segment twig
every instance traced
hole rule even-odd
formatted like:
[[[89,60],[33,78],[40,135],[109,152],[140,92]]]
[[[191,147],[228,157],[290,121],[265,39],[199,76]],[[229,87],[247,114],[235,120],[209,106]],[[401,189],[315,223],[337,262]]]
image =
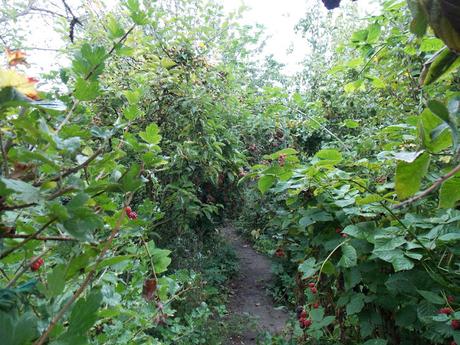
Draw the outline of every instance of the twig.
[[[106,253],[109,249],[113,241],[113,240],[120,230],[123,221],[126,215],[125,211],[122,211],[116,222],[116,223],[111,233],[107,239],[105,244],[102,250],[99,254],[95,262],[94,267],[87,275],[84,281],[69,300],[65,304],[51,321],[47,328],[42,334],[38,340],[33,345],[43,345],[47,341],[48,337],[59,321],[64,315],[71,306],[78,298],[84,291],[93,279],[98,267],[99,263],[103,260]],[[128,199],[125,205],[127,206],[130,204],[132,197],[132,193],[128,198]]]
[[[62,236],[37,236],[33,239],[41,241],[46,241],[50,240],[55,241],[77,241],[75,238]],[[0,238],[27,238],[31,235],[27,234],[0,234]]]
[[[60,174],[50,179],[50,180],[34,182],[36,183],[32,184],[36,187],[43,185],[45,182],[49,182],[58,181],[82,169],[87,167],[94,159],[103,152],[104,148],[100,147],[96,152],[85,161],[79,165],[76,166],[72,168],[68,169]]]
[[[27,203],[29,204],[24,204],[18,205],[6,206],[8,205],[2,206],[0,204],[0,210],[5,211],[9,211],[18,209],[22,209],[30,207],[35,206],[38,204],[36,203]]]
[[[53,218],[50,220],[42,226],[39,230],[25,238],[26,239],[17,245],[18,246],[13,247],[6,251],[0,254],[0,260],[6,257],[11,254],[11,253],[24,246],[25,244],[34,239],[41,233],[50,225],[55,221],[57,220],[57,218]]]
[[[431,186],[420,193],[413,197],[408,199],[405,201],[393,206],[394,209],[397,209],[405,207],[427,196],[438,189],[444,182],[452,177],[458,172],[460,171],[460,164],[453,169],[451,171],[434,182]]]
[[[7,177],[9,176],[8,161],[7,152],[5,147],[3,143],[3,137],[1,129],[0,131],[0,147],[2,156],[2,160],[3,172],[4,176]]]

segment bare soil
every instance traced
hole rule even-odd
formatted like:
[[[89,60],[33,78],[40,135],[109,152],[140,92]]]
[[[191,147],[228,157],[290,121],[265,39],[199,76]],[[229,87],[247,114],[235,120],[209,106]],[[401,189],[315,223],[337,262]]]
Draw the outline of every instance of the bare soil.
[[[231,291],[228,308],[231,316],[243,319],[248,316],[255,321],[247,324],[238,335],[232,335],[225,345],[248,345],[257,344],[257,336],[262,333],[267,332],[274,334],[280,333],[283,329],[288,319],[288,314],[285,310],[275,309],[275,305],[273,300],[267,293],[267,289],[272,280],[271,265],[270,259],[254,250],[249,243],[239,236],[234,227],[228,226],[223,229],[223,233],[233,247],[240,262],[239,274],[233,280],[230,284]]]

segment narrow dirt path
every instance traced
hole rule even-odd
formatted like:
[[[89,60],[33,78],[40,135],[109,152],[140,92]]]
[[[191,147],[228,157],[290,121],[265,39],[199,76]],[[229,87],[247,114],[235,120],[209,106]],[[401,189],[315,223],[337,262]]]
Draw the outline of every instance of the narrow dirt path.
[[[232,316],[242,317],[247,316],[254,318],[255,324],[250,323],[249,329],[244,329],[242,335],[234,335],[227,341],[226,345],[253,345],[257,344],[256,339],[260,333],[267,332],[274,334],[278,333],[282,331],[288,319],[288,315],[286,311],[276,309],[273,301],[271,297],[267,295],[267,288],[272,278],[271,267],[271,262],[267,257],[258,253],[243,239],[238,235],[234,227],[230,226],[223,228],[223,234],[229,241],[233,247],[240,262],[239,274],[231,283],[232,294],[229,303],[229,311]]]

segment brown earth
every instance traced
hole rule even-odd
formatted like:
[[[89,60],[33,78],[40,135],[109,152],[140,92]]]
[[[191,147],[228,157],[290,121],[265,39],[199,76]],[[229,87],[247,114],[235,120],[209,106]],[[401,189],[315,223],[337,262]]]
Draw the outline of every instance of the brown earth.
[[[223,234],[228,240],[234,249],[240,262],[239,274],[234,278],[230,284],[231,291],[228,308],[231,316],[237,318],[243,319],[248,316],[254,322],[248,322],[239,334],[231,336],[226,343],[226,345],[253,345],[257,344],[257,336],[262,333],[267,332],[274,334],[280,333],[283,329],[288,319],[288,314],[286,310],[275,309],[275,305],[272,299],[267,293],[267,289],[273,277],[271,271],[271,263],[270,259],[254,250],[249,243],[240,237],[233,226],[228,226],[223,229]]]

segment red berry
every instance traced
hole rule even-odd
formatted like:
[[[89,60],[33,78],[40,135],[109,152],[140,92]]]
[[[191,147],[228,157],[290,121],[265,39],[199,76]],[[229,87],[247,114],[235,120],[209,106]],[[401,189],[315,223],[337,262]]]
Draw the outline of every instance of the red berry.
[[[335,230],[335,232],[339,234],[339,232],[340,234],[342,230],[341,229],[341,228],[337,227]]]
[[[313,304],[313,308],[316,309],[318,309],[320,305],[320,304],[321,303],[317,302]]]
[[[305,310],[301,310],[303,311],[300,313],[300,319],[306,319],[307,315],[306,311]]]
[[[132,211],[131,207],[127,206],[126,208],[125,206],[125,211],[128,216],[129,216],[129,215]]]
[[[316,294],[318,291],[316,287],[311,287],[310,290],[312,294]]]
[[[136,219],[137,217],[137,213],[133,211],[129,213],[128,212],[128,217],[131,219]]]
[[[311,326],[312,322],[310,319],[302,319],[301,321],[304,327],[302,328],[309,328]]]
[[[346,238],[349,236],[345,233],[341,233],[341,237]]]
[[[449,303],[453,303],[455,301],[455,297],[451,295],[449,295],[448,297],[447,295],[447,300]]]
[[[308,284],[310,288],[316,287],[315,286],[316,284],[312,282]]]
[[[38,271],[40,267],[44,264],[44,260],[41,258],[36,259],[34,262],[33,261],[30,265],[31,270],[34,271]]]
[[[438,311],[441,315],[442,314],[450,315],[452,312],[453,314],[453,312],[452,308],[448,307],[444,307],[446,308],[442,308]]]
[[[459,330],[460,328],[460,320],[452,320],[451,323],[451,327],[455,330]]]

